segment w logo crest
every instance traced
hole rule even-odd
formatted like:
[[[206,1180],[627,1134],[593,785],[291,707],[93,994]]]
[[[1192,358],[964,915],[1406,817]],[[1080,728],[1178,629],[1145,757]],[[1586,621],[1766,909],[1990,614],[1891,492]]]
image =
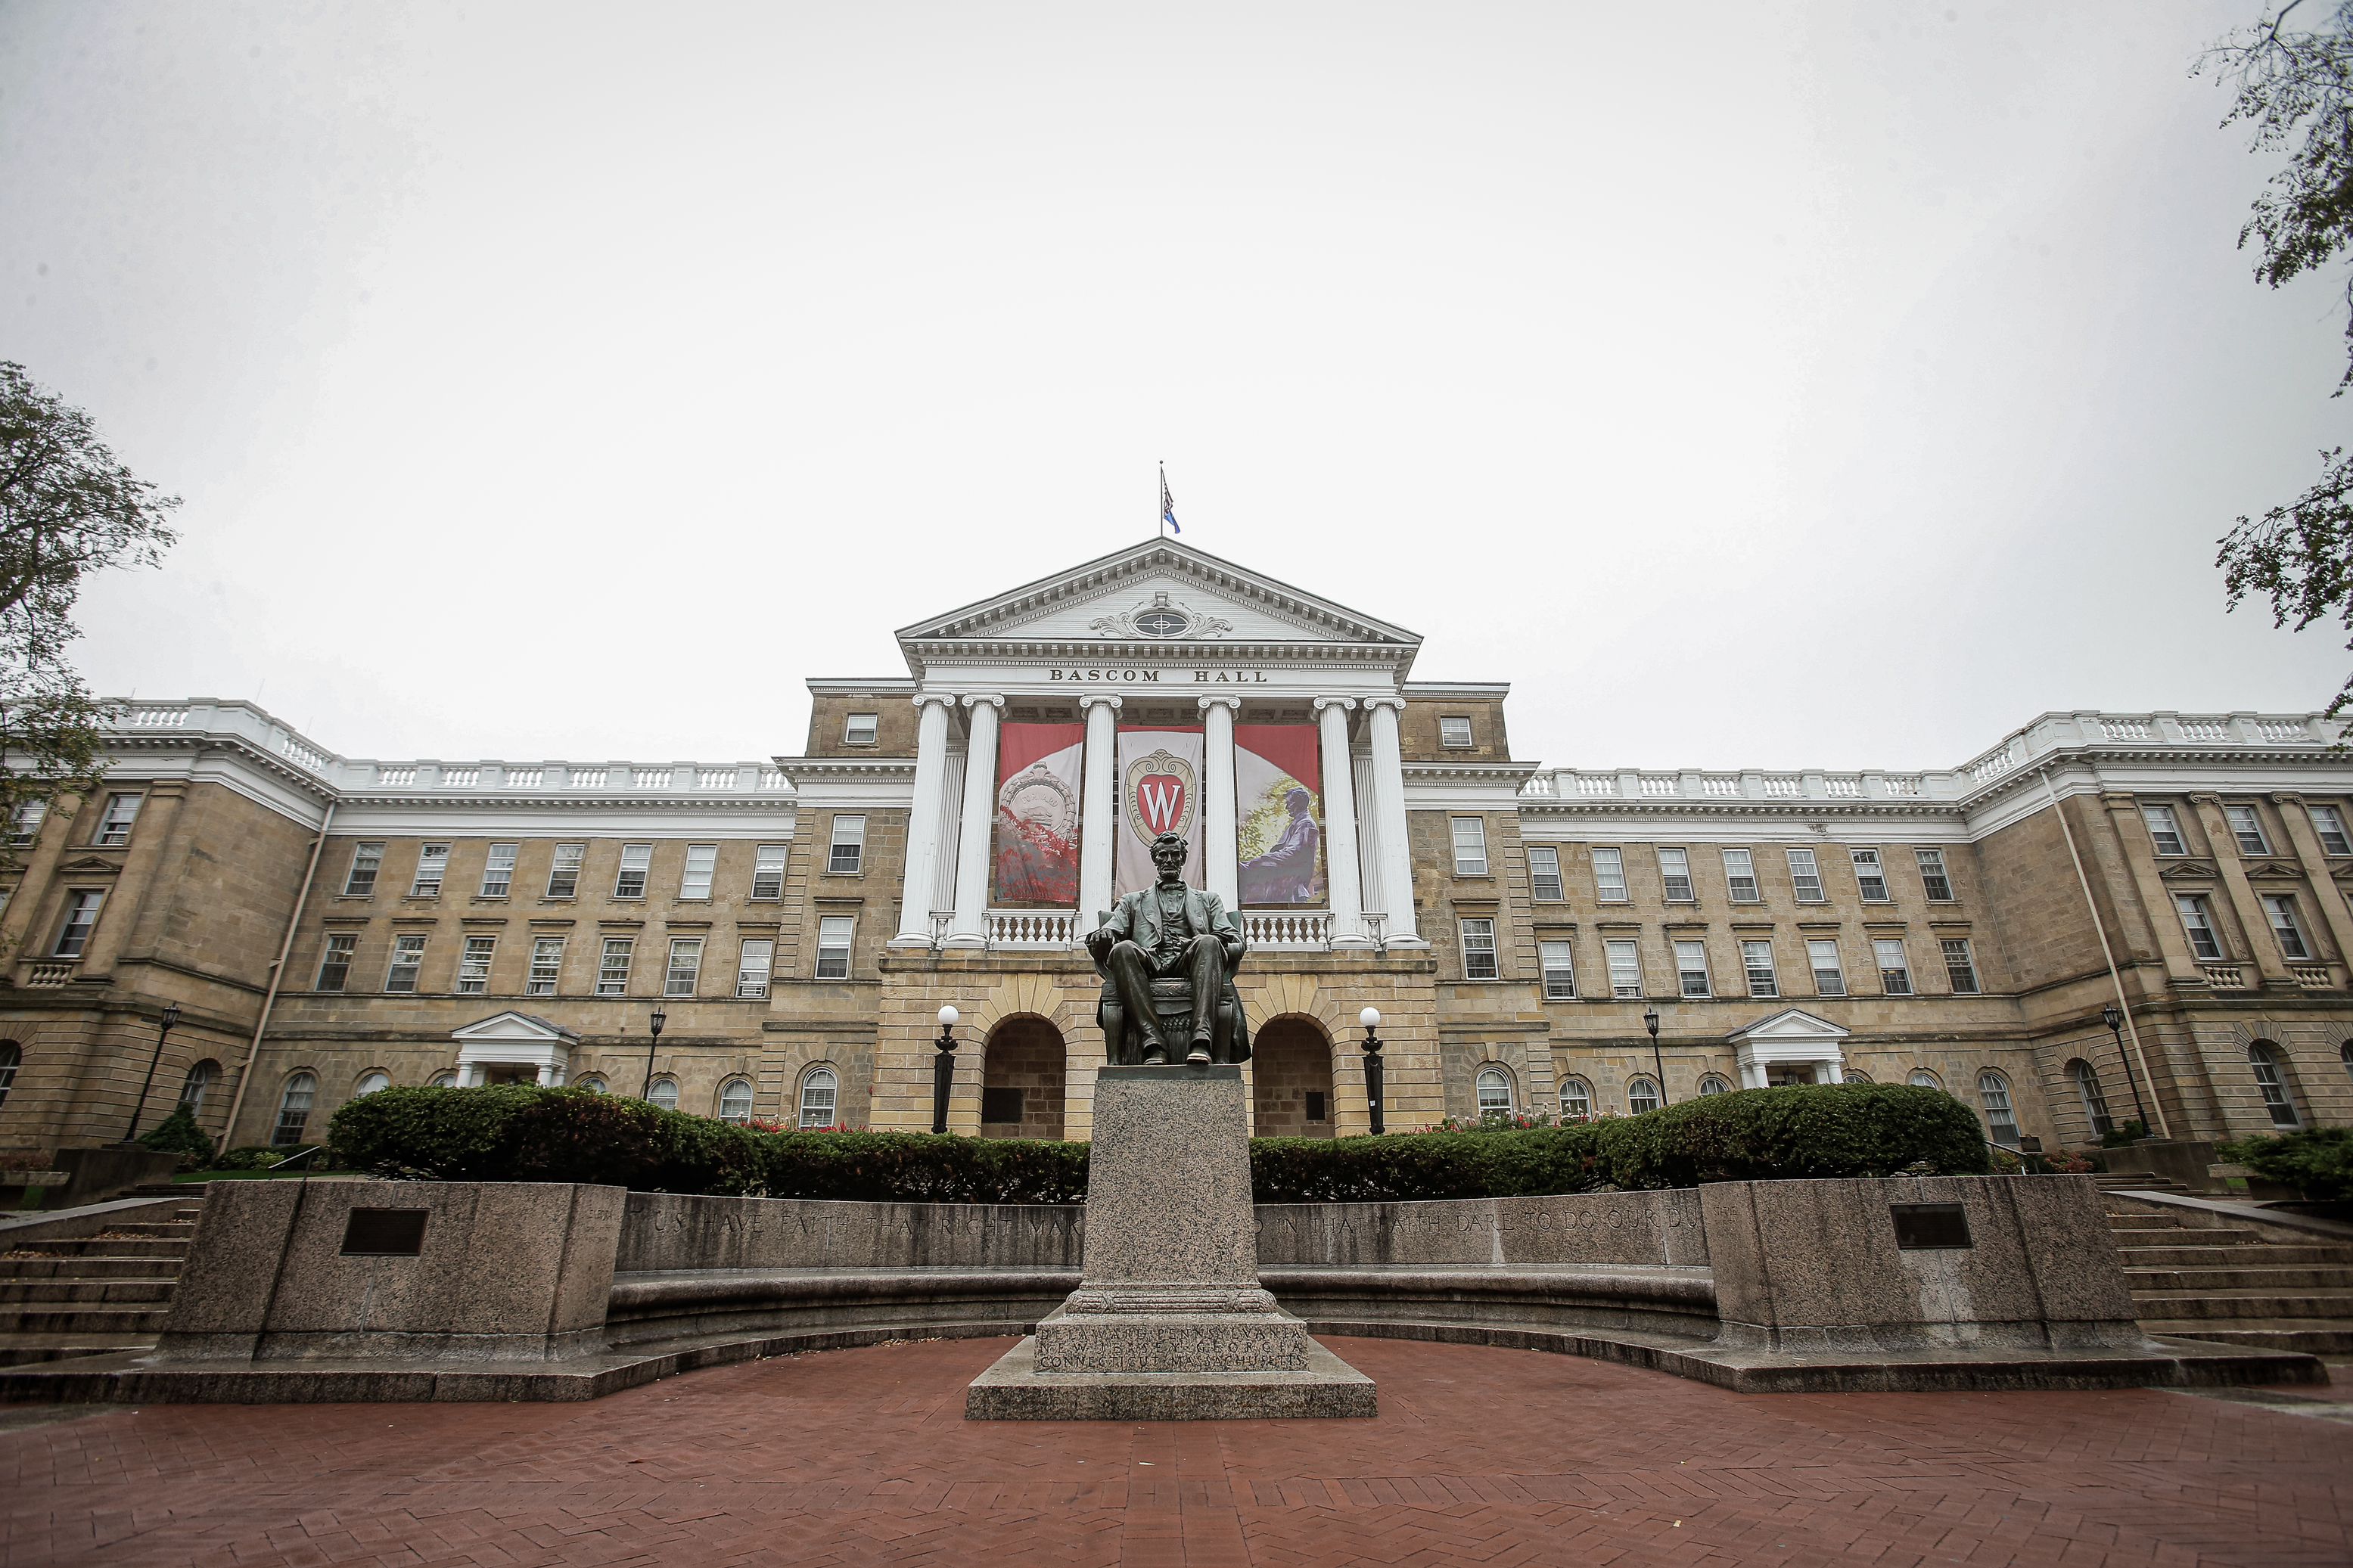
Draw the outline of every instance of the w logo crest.
[[[1123,792],[1131,831],[1146,842],[1163,833],[1188,834],[1196,808],[1196,776],[1193,765],[1162,749],[1136,761],[1128,768]]]

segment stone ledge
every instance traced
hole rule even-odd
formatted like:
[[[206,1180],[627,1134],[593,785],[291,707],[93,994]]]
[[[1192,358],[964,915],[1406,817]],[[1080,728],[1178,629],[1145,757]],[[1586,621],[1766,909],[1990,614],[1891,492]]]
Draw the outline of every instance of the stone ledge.
[[[1039,1373],[1035,1366],[1037,1339],[1026,1337],[967,1386],[966,1420],[1079,1420],[1134,1421],[1371,1417],[1378,1413],[1373,1380],[1347,1365],[1327,1348],[1310,1341],[1304,1370],[1264,1372],[1135,1373]]]

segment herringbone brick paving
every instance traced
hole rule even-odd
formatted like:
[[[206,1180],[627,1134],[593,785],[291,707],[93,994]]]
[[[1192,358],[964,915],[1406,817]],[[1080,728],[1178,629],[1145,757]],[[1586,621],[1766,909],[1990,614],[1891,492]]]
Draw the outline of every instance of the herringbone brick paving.
[[[1369,1340],[1326,1342],[1380,1383],[1377,1420],[1143,1425],[964,1422],[963,1385],[1009,1344],[986,1339],[895,1345],[712,1369],[588,1405],[163,1406],[97,1415],[0,1436],[6,1563],[191,1568],[249,1564],[537,1565],[1125,1564],[1151,1568],[1609,1564],[1631,1568],[1801,1564],[2315,1565],[2353,1563],[2353,1427],[2253,1406],[2151,1391],[1982,1394],[1740,1395],[1660,1374],[1542,1353]]]

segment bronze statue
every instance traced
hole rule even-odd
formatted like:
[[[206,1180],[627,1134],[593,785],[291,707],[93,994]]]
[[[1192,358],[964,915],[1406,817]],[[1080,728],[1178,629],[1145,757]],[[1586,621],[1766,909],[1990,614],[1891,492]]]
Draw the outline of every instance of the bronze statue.
[[[1108,1061],[1114,1066],[1192,1062],[1240,1063],[1250,1058],[1247,1024],[1231,978],[1248,945],[1217,894],[1187,887],[1181,877],[1188,848],[1182,835],[1159,834],[1150,850],[1160,877],[1155,888],[1124,896],[1084,941],[1105,982],[1096,1017],[1105,1032]]]

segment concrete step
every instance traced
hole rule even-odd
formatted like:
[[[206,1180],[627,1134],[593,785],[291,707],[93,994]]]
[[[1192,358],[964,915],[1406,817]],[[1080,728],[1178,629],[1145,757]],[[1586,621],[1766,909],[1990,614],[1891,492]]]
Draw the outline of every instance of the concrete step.
[[[2348,1249],[2325,1247],[2268,1246],[2253,1249],[2237,1247],[2204,1247],[2185,1243],[2179,1246],[2118,1247],[2121,1265],[2128,1269],[2155,1268],[2225,1268],[2243,1266],[2260,1268],[2313,1266],[2353,1267],[2353,1256],[2347,1256]]]
[[[38,1239],[23,1242],[9,1249],[9,1258],[45,1257],[142,1258],[177,1260],[184,1258],[190,1244],[185,1238],[93,1237],[90,1237]]]
[[[2227,1265],[2203,1268],[2143,1268],[2128,1258],[2124,1273],[2136,1297],[2168,1292],[2297,1292],[2314,1290],[2353,1292],[2353,1270],[2340,1266],[2272,1266],[2268,1258],[2261,1262],[2234,1260]]]
[[[2138,1246],[2168,1246],[2189,1245],[2259,1247],[2265,1245],[2264,1237],[2254,1228],[2242,1226],[2217,1226],[2210,1228],[2172,1228],[2126,1229],[2112,1228],[2112,1235],[2120,1248],[2130,1248]]]
[[[79,1334],[0,1333],[0,1366],[34,1365],[84,1356],[138,1352],[153,1349],[153,1335],[121,1338]]]
[[[92,1303],[113,1304],[169,1302],[176,1284],[176,1279],[146,1278],[83,1279],[63,1278],[42,1280],[0,1281],[0,1307],[20,1304]]]
[[[2225,1328],[2200,1321],[2141,1320],[2142,1331],[2152,1335],[2197,1340],[2257,1350],[2295,1352],[2316,1355],[2340,1355],[2353,1353],[2353,1319],[2294,1321],[2284,1320],[2271,1323]]]
[[[109,1342],[152,1342],[163,1329],[168,1315],[168,1303],[116,1307],[68,1303],[48,1305],[23,1304],[0,1307],[0,1333],[106,1335]]]
[[[2152,1319],[2210,1321],[2221,1320],[2342,1318],[2353,1324],[2353,1290],[2283,1292],[2259,1291],[2215,1292],[2135,1291],[2134,1300],[2144,1321]]]
[[[132,1188],[125,1195],[144,1197],[192,1196],[200,1197],[209,1183],[177,1183],[148,1184]]]
[[[175,1279],[182,1260],[173,1258],[47,1256],[0,1258],[0,1281],[60,1279],[165,1278]]]

